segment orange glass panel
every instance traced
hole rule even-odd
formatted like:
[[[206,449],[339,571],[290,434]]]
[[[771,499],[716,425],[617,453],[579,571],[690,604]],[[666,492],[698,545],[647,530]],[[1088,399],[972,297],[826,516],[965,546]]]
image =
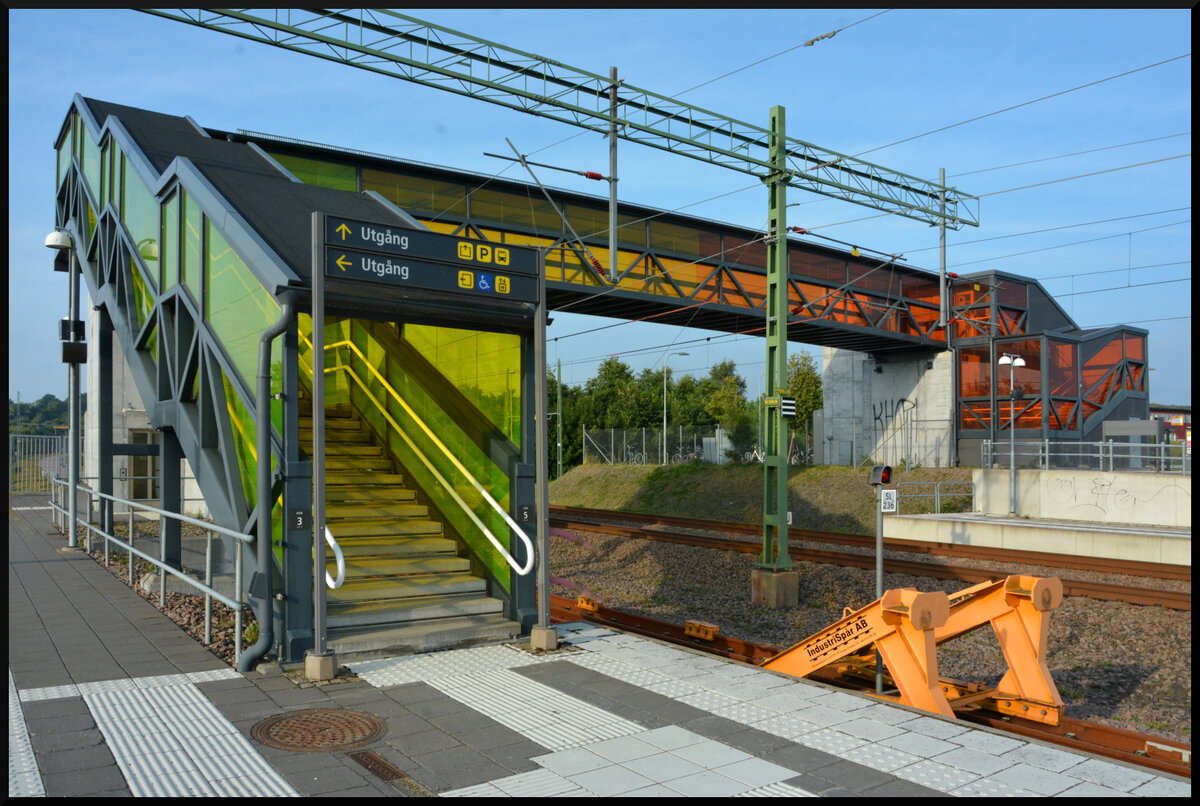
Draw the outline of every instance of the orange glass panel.
[[[985,430],[990,428],[991,413],[989,404],[985,401],[971,403],[965,402],[961,405],[960,430]]]
[[[1043,426],[1042,417],[1042,404],[1040,399],[1031,404],[1028,409],[1022,410],[1022,406],[1029,401],[1017,401],[1017,427],[1020,429],[1039,429]]]
[[[1056,400],[1052,402],[1051,409],[1050,428],[1056,430],[1073,430],[1073,415],[1076,404],[1075,401],[1068,401]]]
[[[754,242],[727,234],[724,238],[724,257],[726,261],[762,269],[767,269],[767,245],[760,241]]]
[[[1081,370],[1084,389],[1087,389],[1099,381],[1102,377],[1116,366],[1123,359],[1122,337],[1118,334],[1094,355],[1085,361]]]
[[[1011,280],[1004,280],[999,283],[998,290],[998,302],[1003,305],[1009,305],[1023,308],[1027,307],[1027,286],[1023,283],[1016,282]]]
[[[903,296],[911,299],[936,305],[940,305],[939,283],[919,277],[904,277],[901,286]]]
[[[991,370],[990,355],[988,348],[964,348],[959,351],[959,396],[964,398],[969,397],[978,397],[990,395]]]
[[[1125,358],[1133,360],[1141,361],[1145,360],[1145,341],[1143,337],[1126,334],[1124,337],[1124,344]]]
[[[1078,377],[1076,369],[1077,345],[1067,342],[1062,342],[1050,340],[1047,345],[1050,395],[1073,396],[1078,395]]]

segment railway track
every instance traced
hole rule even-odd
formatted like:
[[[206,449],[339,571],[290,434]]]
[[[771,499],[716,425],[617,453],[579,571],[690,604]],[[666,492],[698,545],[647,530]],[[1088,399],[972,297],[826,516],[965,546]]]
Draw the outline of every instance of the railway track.
[[[1019,735],[1185,777],[1191,778],[1190,745],[1064,717],[1058,726],[1050,726],[1013,717],[1004,717],[976,711],[960,714],[959,718]],[[583,620],[710,653],[732,660],[756,665],[779,653],[783,649],[716,634],[710,641],[691,636],[680,625],[599,605],[593,610],[581,608],[577,601],[566,597],[551,595],[551,619],[558,622]],[[866,688],[861,682],[843,679],[825,669],[810,676],[820,681],[851,690],[862,690]]]
[[[1011,571],[954,565],[954,559],[1087,571],[1172,580],[1190,580],[1190,568],[1167,564],[1072,556],[1068,555],[888,539],[883,542],[885,551],[910,552],[926,558],[918,561],[884,557],[884,571],[976,583],[1004,576]],[[551,507],[551,526],[585,530],[599,533],[755,554],[761,552],[761,528],[755,525],[577,508]],[[808,546],[815,543],[874,549],[875,537],[795,529],[789,529],[788,552],[792,560],[874,569],[876,560],[873,554],[812,548]],[[1072,579],[1061,576],[1064,595],[1116,601],[1181,610],[1191,610],[1191,591],[1171,591],[1142,586]],[[727,536],[699,535],[694,531],[717,532]]]

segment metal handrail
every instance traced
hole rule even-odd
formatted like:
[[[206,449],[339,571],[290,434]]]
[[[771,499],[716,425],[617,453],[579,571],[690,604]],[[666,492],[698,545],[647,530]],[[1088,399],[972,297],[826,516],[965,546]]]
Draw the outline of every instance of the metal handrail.
[[[90,551],[90,540],[93,532],[104,538],[105,544],[105,565],[108,565],[108,547],[110,542],[125,550],[129,555],[130,571],[129,580],[133,585],[132,563],[135,555],[203,592],[205,596],[205,643],[211,643],[211,605],[214,598],[233,610],[235,619],[234,666],[240,661],[242,637],[242,603],[224,595],[211,586],[211,543],[214,532],[248,544],[255,542],[252,536],[187,516],[103,493],[78,484],[75,493],[83,492],[89,496],[89,504],[85,511],[91,512],[91,496],[127,505],[130,524],[129,543],[123,541],[115,535],[107,533],[98,525],[91,524],[90,519],[81,521],[87,531],[86,550]],[[172,518],[204,529],[209,533],[206,554],[206,582],[202,582],[168,565],[162,560],[134,548],[134,507],[159,515],[161,524],[166,524],[161,518]],[[234,588],[240,595],[242,575],[242,552],[235,553],[235,575]],[[69,518],[68,509],[60,507],[52,495],[50,502],[52,509]],[[160,605],[165,605],[166,579],[160,576]],[[51,478],[52,488],[67,487],[69,482],[56,478]],[[160,526],[160,552],[162,544]]]
[[[976,486],[974,482],[964,481],[950,481],[924,482],[899,482],[895,485],[897,490],[897,502],[904,498],[935,498],[935,514],[941,514],[941,503],[943,496],[951,496],[966,495],[966,492],[958,492],[942,493],[943,485],[949,486],[970,487],[971,507],[970,511],[974,511],[975,503]],[[900,488],[917,486],[933,486],[935,492],[931,494],[903,493]]]
[[[525,547],[527,559],[524,566],[520,566],[487,526],[483,523],[469,506],[395,420],[352,368],[345,365],[323,369],[327,373],[343,371],[358,384],[360,388],[424,465],[517,574],[524,577],[534,566],[534,553],[532,544],[525,532],[462,464],[387,381],[352,342],[343,341],[324,346],[326,350],[346,346],[350,347],[385,388],[433,443],[494,510],[514,531]],[[312,349],[312,344],[302,335],[301,339]]]
[[[335,589],[340,588],[344,582],[345,576],[345,562],[343,553],[339,545],[328,527],[329,526],[325,526],[324,533],[326,543],[333,549],[335,556],[337,568],[337,576],[336,580],[330,576],[326,568],[326,583],[328,588]]]

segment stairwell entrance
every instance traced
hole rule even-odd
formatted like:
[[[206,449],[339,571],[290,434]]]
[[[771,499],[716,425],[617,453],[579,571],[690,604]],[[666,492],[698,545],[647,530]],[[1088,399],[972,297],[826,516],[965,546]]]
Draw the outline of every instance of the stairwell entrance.
[[[325,521],[345,557],[343,586],[325,592],[328,648],[340,656],[426,650],[515,636],[528,631],[536,616],[532,575],[517,575],[493,541],[523,564],[527,547],[512,527],[514,522],[533,537],[532,368],[525,334],[331,316],[325,322]],[[298,436],[301,449],[310,454],[313,438],[311,317],[300,315]],[[337,576],[332,550],[325,556],[330,576]],[[298,587],[311,587],[311,578],[293,574]]]

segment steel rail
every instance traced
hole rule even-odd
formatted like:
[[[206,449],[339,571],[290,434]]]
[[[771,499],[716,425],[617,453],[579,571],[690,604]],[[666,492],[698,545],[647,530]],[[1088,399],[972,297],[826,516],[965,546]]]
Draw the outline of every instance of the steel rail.
[[[889,538],[885,538],[884,550],[901,551],[998,562],[1010,562],[1153,578],[1191,581],[1191,567],[1175,564],[1088,557],[1052,553]],[[660,525],[673,528],[724,532],[734,535],[746,535],[760,540],[761,525],[573,507],[551,506],[551,517],[555,519],[578,518],[581,524],[588,519],[611,523],[617,522]],[[794,539],[857,547],[874,548],[874,536],[827,532],[794,528],[789,529],[789,542]]]
[[[1123,602],[1138,605],[1165,607],[1169,609],[1191,611],[1191,592],[1170,591],[1062,578],[1064,595]],[[631,538],[667,542],[682,545],[758,555],[760,548],[752,542],[738,539],[677,533],[612,524],[581,523],[552,518],[550,523],[559,528],[582,527],[591,531]],[[994,580],[1010,573],[1002,570],[959,567],[939,563],[902,560],[884,557],[884,571],[975,583]],[[788,552],[793,561],[819,563],[872,569],[876,567],[875,555],[811,549],[789,544]]]
[[[1066,718],[1056,727],[1020,719],[995,716],[978,711],[957,714],[962,719],[989,727],[1187,778],[1191,778],[1190,745],[1102,725]],[[582,620],[668,642],[738,661],[755,665],[779,653],[782,649],[718,634],[710,641],[687,635],[680,625],[599,605],[595,611],[582,608],[577,601],[563,596],[551,595],[551,621],[565,622]],[[864,684],[839,677],[825,668],[809,677],[842,688],[864,690]]]

